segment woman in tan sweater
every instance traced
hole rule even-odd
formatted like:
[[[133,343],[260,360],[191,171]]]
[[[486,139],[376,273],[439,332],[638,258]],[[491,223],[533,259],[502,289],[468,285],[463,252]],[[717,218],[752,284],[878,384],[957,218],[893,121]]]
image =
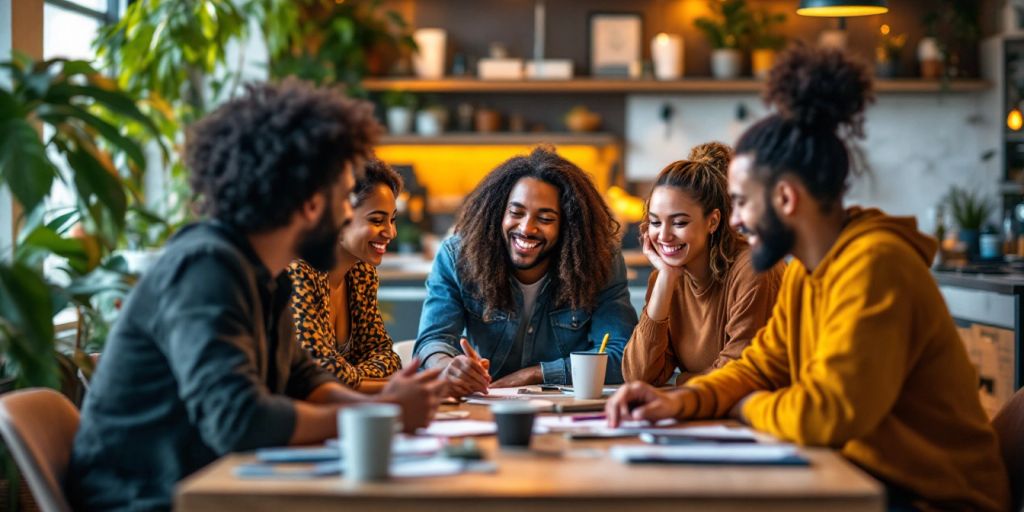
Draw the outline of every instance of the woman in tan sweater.
[[[627,381],[640,380],[656,385],[666,384],[677,368],[681,372],[676,384],[724,365],[737,358],[769,317],[777,295],[783,271],[782,262],[763,274],[755,273],[751,263],[749,246],[728,222],[732,209],[727,190],[727,170],[731,156],[730,147],[715,142],[696,146],[686,160],[674,162],[661,171],[646,204],[647,214],[641,229],[643,250],[655,269],[649,280],[646,306],[626,348],[623,361],[623,375]]]

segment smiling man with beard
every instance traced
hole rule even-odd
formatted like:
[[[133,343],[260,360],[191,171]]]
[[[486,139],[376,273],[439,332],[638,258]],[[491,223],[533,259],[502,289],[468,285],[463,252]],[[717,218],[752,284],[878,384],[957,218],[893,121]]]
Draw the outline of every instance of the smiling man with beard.
[[[296,343],[288,304],[290,288],[284,267],[297,256],[325,272],[333,268],[340,229],[352,216],[353,175],[370,155],[379,129],[368,103],[352,101],[330,91],[289,79],[280,85],[252,86],[243,97],[227,103],[191,129],[185,149],[191,184],[207,219],[186,227],[176,234],[130,295],[111,334],[85,401],[67,475],[68,494],[76,510],[158,510],[171,508],[173,488],[178,481],[227,453],[264,447],[321,442],[337,435],[337,409],[372,399],[343,387]],[[374,400],[400,404],[403,425],[409,432],[429,422],[444,386],[435,372],[412,372],[399,373]]]
[[[754,266],[763,271],[792,254],[772,316],[739,359],[707,375],[692,379],[679,391],[665,392],[640,382],[625,385],[606,404],[611,427],[627,418],[648,420],[734,417],[781,440],[804,445],[834,448],[887,485],[890,510],[1010,510],[1009,489],[995,434],[979,401],[977,376],[929,268],[938,244],[917,230],[914,218],[888,216],[879,210],[842,206],[852,161],[846,137],[860,135],[864,107],[872,99],[871,80],[864,66],[839,51],[796,46],[780,56],[770,75],[766,97],[776,112],[752,126],[740,139],[729,172],[729,190],[735,205],[731,223],[748,231]]]
[[[467,199],[456,222],[455,236],[442,243],[427,281],[428,294],[421,317],[415,352],[428,368],[441,368],[453,396],[487,392],[488,387],[510,387],[541,383],[571,384],[570,352],[597,351],[604,334],[609,333],[606,383],[622,383],[621,364],[623,349],[638,319],[630,303],[624,262],[620,253],[619,227],[591,180],[583,171],[548,148],[536,148],[530,155],[511,158],[487,175]]]

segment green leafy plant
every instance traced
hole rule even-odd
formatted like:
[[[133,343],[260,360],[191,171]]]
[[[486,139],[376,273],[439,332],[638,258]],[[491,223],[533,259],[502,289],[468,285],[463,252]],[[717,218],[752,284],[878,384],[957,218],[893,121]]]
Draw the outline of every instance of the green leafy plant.
[[[258,0],[262,7],[262,24],[271,58],[270,69],[272,76],[294,75],[318,83],[345,83],[353,93],[362,94],[361,81],[369,72],[384,73],[386,61],[416,49],[407,24],[397,11],[383,9],[381,0],[353,0],[341,2],[334,0]]]
[[[753,17],[745,0],[713,0],[708,3],[712,12],[712,17],[700,17],[695,20],[695,26],[704,33],[711,46],[715,49],[744,49],[748,46]]]
[[[0,64],[10,75],[10,85],[0,85],[0,185],[6,185],[25,212],[13,256],[0,260],[0,357],[4,363],[0,374],[15,378],[15,386],[57,386],[58,378],[54,336],[54,315],[70,305],[79,313],[74,359],[89,369],[84,347],[105,333],[106,323],[98,300],[127,292],[133,282],[123,259],[114,252],[124,241],[128,211],[151,215],[143,209],[144,199],[136,184],[147,162],[142,146],[126,133],[126,128],[108,119],[111,115],[155,133],[160,129],[138,108],[134,99],[85,62],[59,59],[37,62],[21,55]],[[54,209],[46,202],[56,181],[63,182],[73,197],[73,206]],[[44,262],[51,270],[43,273]]]
[[[402,107],[410,109],[416,109],[418,101],[416,96],[411,92],[399,90],[389,90],[382,94],[381,99],[382,105],[387,108],[398,107]]]
[[[163,161],[169,180],[166,197],[158,198],[166,220],[130,213],[127,220],[131,225],[129,245],[134,248],[157,247],[179,226],[192,219],[184,167],[179,157],[183,133],[188,124],[206,114],[213,103],[233,96],[240,87],[242,62],[236,63],[236,70],[228,71],[228,46],[249,36],[249,18],[261,12],[262,4],[284,0],[139,0],[130,3],[120,21],[104,28],[94,44],[98,56],[108,68],[117,71],[116,79],[120,88],[140,99],[138,106],[160,129],[155,133],[146,126],[131,122],[126,123],[126,133],[147,146],[157,144],[175,148]],[[245,59],[245,52],[239,52],[240,59]]]
[[[772,13],[767,8],[763,8],[751,13],[750,22],[750,42],[752,48],[757,49],[781,50],[785,45],[788,39],[783,35],[777,31],[786,20],[786,14],[779,12]]]
[[[980,230],[985,222],[990,216],[994,210],[995,206],[993,202],[979,192],[955,186],[950,189],[946,199],[953,217],[961,229],[968,230]]]

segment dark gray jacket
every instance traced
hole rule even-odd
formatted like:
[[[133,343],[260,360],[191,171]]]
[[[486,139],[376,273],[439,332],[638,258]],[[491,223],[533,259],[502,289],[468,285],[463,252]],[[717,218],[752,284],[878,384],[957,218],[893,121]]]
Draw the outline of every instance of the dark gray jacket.
[[[68,494],[76,510],[169,509],[175,483],[228,452],[286,444],[294,430],[295,416],[292,398],[306,398],[317,386],[336,379],[318,367],[294,341],[288,298],[290,291],[287,275],[271,276],[242,234],[221,223],[210,221],[188,226],[170,241],[163,254],[132,291],[109,337],[84,404],[67,479]]]

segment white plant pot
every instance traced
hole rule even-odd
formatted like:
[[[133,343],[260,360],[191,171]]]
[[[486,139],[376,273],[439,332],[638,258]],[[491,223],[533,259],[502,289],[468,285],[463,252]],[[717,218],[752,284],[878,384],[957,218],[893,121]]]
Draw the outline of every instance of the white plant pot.
[[[392,135],[406,135],[411,131],[413,118],[413,110],[406,107],[390,107],[387,111],[387,123],[389,131]]]
[[[440,109],[429,109],[419,111],[416,115],[416,132],[422,136],[437,136],[444,132],[444,128],[447,121],[447,111]]]
[[[713,77],[717,79],[733,79],[740,76],[742,67],[742,55],[740,51],[735,49],[713,49],[711,56],[711,68]]]
[[[917,47],[917,57],[920,62],[931,61],[941,61],[945,58],[936,38],[930,37],[923,37],[920,41]]]

